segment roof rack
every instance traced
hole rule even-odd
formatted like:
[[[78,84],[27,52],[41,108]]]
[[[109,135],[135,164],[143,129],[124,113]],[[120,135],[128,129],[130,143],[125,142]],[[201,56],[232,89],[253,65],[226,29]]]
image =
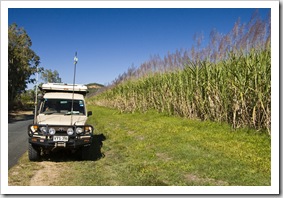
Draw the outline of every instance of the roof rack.
[[[46,84],[41,84],[43,85],[39,88],[43,91],[48,92],[72,92],[84,94],[88,93],[88,89],[87,86],[81,84],[77,84],[73,85],[74,84],[60,83],[44,83]]]

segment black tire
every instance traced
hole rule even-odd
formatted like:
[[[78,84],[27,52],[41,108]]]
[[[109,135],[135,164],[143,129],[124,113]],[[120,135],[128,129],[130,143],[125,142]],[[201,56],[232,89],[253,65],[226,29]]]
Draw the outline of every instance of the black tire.
[[[31,161],[38,161],[40,157],[40,150],[35,148],[34,147],[32,144],[29,144],[28,154],[30,162]]]

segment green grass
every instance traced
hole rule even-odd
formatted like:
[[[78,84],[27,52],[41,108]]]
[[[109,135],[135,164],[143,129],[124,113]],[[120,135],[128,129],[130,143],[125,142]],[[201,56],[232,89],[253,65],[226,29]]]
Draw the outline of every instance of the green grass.
[[[90,109],[94,115],[89,119],[89,123],[94,125],[96,129],[96,133],[102,133],[107,137],[101,150],[106,156],[97,161],[90,162],[90,161],[70,163],[71,170],[79,170],[77,174],[68,174],[71,178],[68,177],[68,185],[77,185],[94,186],[98,185],[123,186],[162,186],[171,185],[176,186],[199,185],[208,185],[215,186],[219,185],[262,186],[266,186],[271,185],[270,150],[270,136],[262,134],[259,134],[254,131],[242,129],[236,133],[226,124],[219,124],[206,121],[190,120],[177,117],[171,117],[152,111],[145,113],[134,113],[122,114],[115,110],[95,106]]]
[[[271,144],[269,135],[252,130],[240,129],[236,132],[227,124],[221,124],[207,121],[191,120],[183,118],[169,116],[152,111],[144,113],[124,113],[103,107],[92,106],[88,109],[93,111],[93,115],[89,118],[88,123],[93,125],[96,129],[95,134],[104,134],[106,138],[101,149],[105,156],[95,161],[78,161],[69,159],[59,163],[55,161],[54,167],[58,167],[51,172],[57,174],[56,179],[49,183],[55,186],[170,186],[271,186]],[[37,162],[29,162],[26,153],[17,165],[9,169],[9,185],[28,185],[33,175],[43,167]]]
[[[42,168],[43,167],[36,162],[31,162],[28,160],[28,156],[26,152],[19,160],[18,165],[15,166],[8,170],[8,180],[9,186],[29,186],[31,178],[33,177],[36,172]]]

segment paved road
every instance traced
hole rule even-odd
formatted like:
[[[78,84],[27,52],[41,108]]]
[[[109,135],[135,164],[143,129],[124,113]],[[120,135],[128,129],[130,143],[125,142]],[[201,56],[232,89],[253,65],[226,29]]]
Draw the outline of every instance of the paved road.
[[[9,169],[16,164],[17,164],[19,158],[27,151],[28,147],[28,141],[27,128],[30,123],[31,125],[33,121],[32,117],[30,120],[30,118],[26,120],[12,122],[8,124],[8,167]]]

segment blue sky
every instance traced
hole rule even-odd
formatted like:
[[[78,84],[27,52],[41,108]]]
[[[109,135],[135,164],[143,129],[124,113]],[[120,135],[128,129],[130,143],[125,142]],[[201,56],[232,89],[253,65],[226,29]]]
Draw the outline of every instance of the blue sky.
[[[32,48],[41,58],[41,66],[47,69],[57,70],[64,83],[73,83],[73,60],[76,50],[79,58],[77,66],[76,83],[83,84],[95,82],[103,84],[109,83],[133,65],[137,67],[144,62],[150,59],[150,56],[158,54],[161,58],[169,52],[173,52],[177,49],[189,49],[194,42],[193,37],[195,33],[203,33],[205,37],[205,42],[209,40],[209,33],[214,28],[219,32],[225,34],[232,29],[235,22],[240,18],[242,23],[248,22],[255,9],[239,8],[154,8],[150,9],[138,8],[36,8],[9,8],[8,13],[8,24],[15,23],[26,30],[32,41]],[[260,14],[264,19],[271,9],[259,9]]]

